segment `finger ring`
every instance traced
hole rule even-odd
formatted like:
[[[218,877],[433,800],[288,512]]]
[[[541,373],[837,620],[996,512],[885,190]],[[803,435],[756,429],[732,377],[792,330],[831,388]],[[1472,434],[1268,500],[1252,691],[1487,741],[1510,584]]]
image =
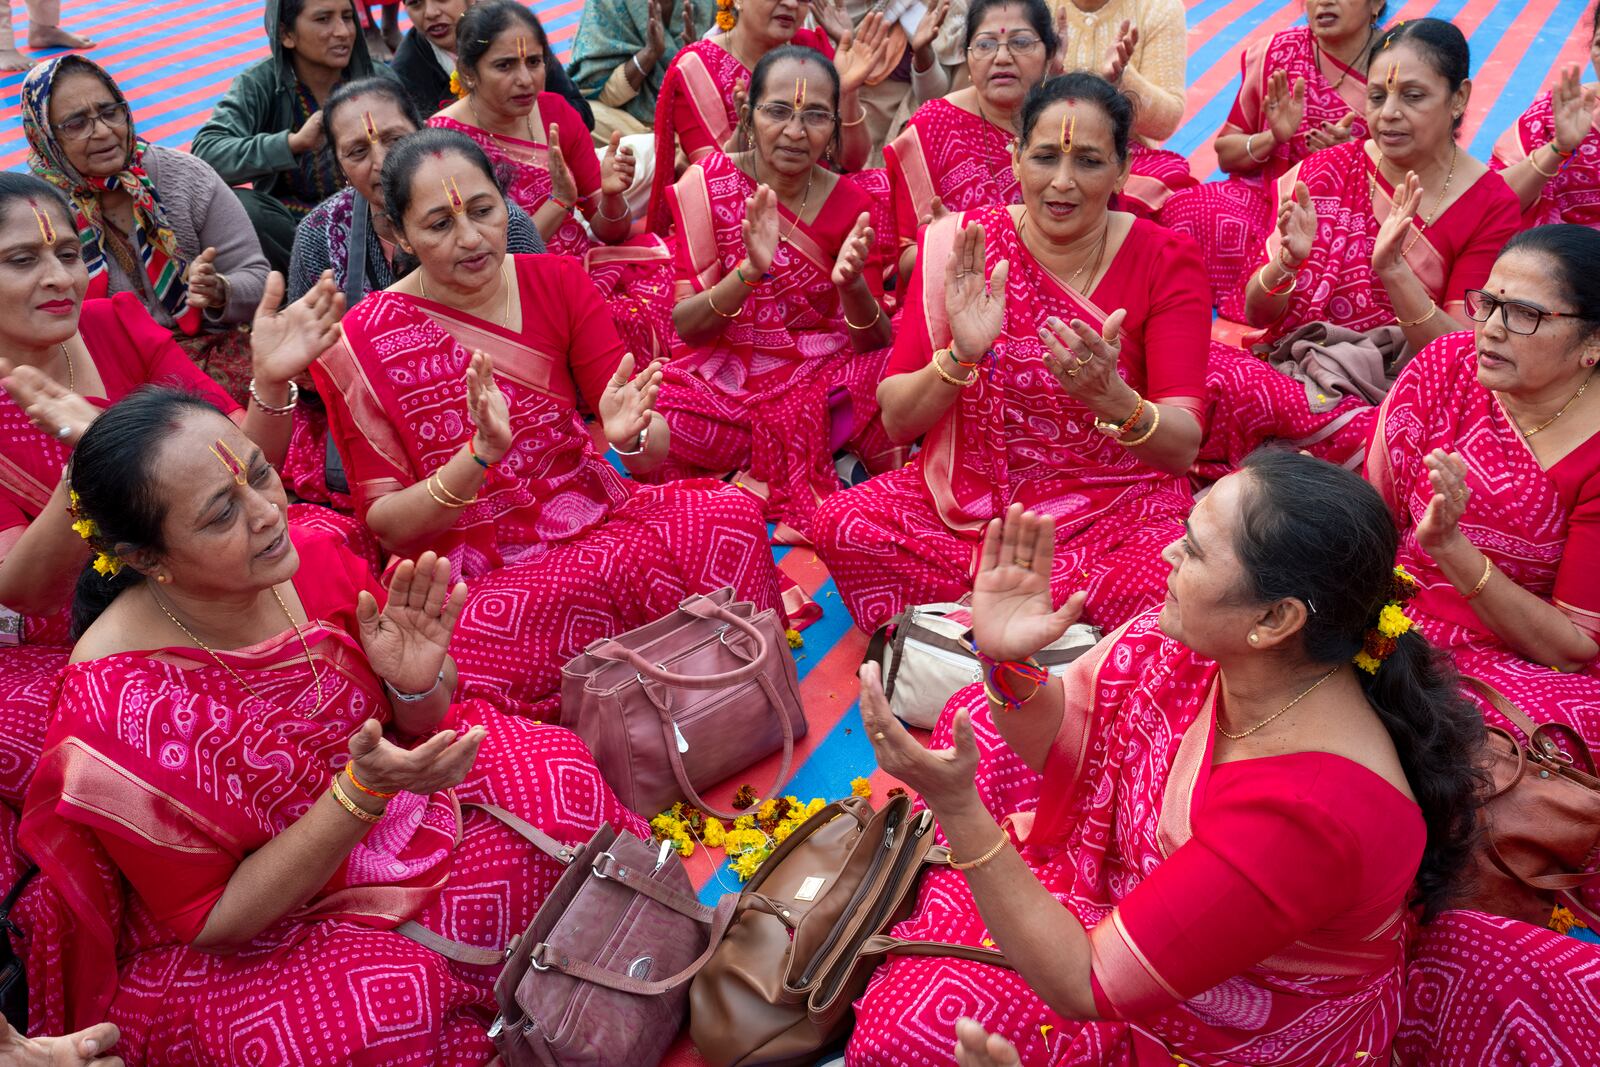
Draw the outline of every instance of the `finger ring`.
[[[1452,494],[1452,499],[1457,503],[1459,503],[1466,499],[1466,492],[1457,492]]]
[[[1031,558],[1027,559],[1017,558],[1014,563],[1021,568],[1030,569],[1033,562]]]
[[[64,440],[71,435],[71,427],[67,425],[61,425],[55,432],[55,437],[60,440]]]
[[[886,734],[883,732],[878,732],[873,735],[873,740],[878,741],[882,741],[886,739]]]

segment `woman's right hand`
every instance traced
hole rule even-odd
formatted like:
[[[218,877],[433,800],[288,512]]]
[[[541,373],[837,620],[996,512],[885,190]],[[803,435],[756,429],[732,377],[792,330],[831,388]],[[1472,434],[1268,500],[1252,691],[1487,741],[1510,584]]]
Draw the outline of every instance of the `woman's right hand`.
[[[1054,554],[1054,520],[1049,516],[1026,511],[1020,503],[1012,504],[1005,517],[991,520],[985,532],[978,572],[974,581],[971,609],[973,638],[980,652],[994,660],[1021,661],[1060,639],[1081,614],[1087,593],[1081,591],[1071,595],[1058,610],[1052,604],[1049,578]]]
[[[1127,65],[1138,43],[1139,31],[1130,21],[1125,19],[1120,24],[1116,38],[1108,48],[1101,74],[1102,78],[1114,85],[1118,84]]]
[[[1467,467],[1459,455],[1435,448],[1422,458],[1433,494],[1415,530],[1416,543],[1432,558],[1451,547],[1463,534],[1460,528],[1472,492],[1466,481]]]
[[[575,181],[565,161],[560,145],[560,133],[558,124],[552,124],[549,128],[547,166],[551,182],[550,198],[562,205],[576,205],[579,199],[579,194]]]
[[[1573,152],[1587,135],[1593,120],[1591,100],[1586,100],[1577,64],[1569,64],[1562,72],[1552,91],[1553,141],[1557,150],[1563,153]]]
[[[948,16],[951,0],[938,0],[925,8],[924,14],[919,21],[910,42],[913,52],[920,55],[924,49],[930,48],[937,37]]]
[[[1293,197],[1280,207],[1277,226],[1283,247],[1278,265],[1287,270],[1296,270],[1309,256],[1316,238],[1317,216],[1306,184],[1297,181]]]
[[[442,730],[409,750],[387,740],[377,719],[367,719],[349,739],[348,750],[360,781],[369,788],[379,793],[406,792],[425,796],[460,784],[470,771],[487,730],[480,724],[459,735],[456,730]]]
[[[742,238],[746,248],[747,257],[758,276],[766,274],[770,269],[779,243],[779,216],[776,193],[765,184],[760,184],[753,195],[746,200],[746,214],[741,223]]]
[[[1274,72],[1268,79],[1265,106],[1268,130],[1278,144],[1287,144],[1299,129],[1304,118],[1306,85],[1304,77],[1297,78],[1291,87],[1286,73],[1280,70]]]
[[[473,442],[473,450],[478,457],[490,464],[496,463],[509,451],[512,441],[508,404],[495,379],[491,356],[481,351],[474,351],[465,376],[469,417],[476,430]]]
[[[956,1029],[955,1057],[958,1067],[1021,1067],[1021,1061],[1014,1045],[997,1034],[990,1034],[975,1020],[964,1017],[957,1020]]]
[[[1005,288],[1009,270],[1008,260],[1002,260],[996,264],[992,276],[986,276],[986,241],[982,223],[973,223],[960,231],[945,269],[945,304],[953,341],[959,356],[970,362],[989,351],[1004,325]]]
[[[841,95],[848,95],[860,89],[867,77],[878,63],[887,44],[889,28],[880,12],[872,11],[867,14],[853,32],[847,32],[837,46],[834,61],[841,82]]]
[[[0,359],[0,385],[39,430],[73,447],[100,413],[100,409],[34,367],[27,365],[15,367],[5,359]]]

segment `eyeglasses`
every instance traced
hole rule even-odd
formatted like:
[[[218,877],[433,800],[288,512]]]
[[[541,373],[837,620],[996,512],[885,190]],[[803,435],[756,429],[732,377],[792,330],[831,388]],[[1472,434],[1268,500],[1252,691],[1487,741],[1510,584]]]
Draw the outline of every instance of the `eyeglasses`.
[[[823,109],[809,108],[798,111],[790,105],[782,103],[764,103],[756,106],[755,110],[777,125],[786,126],[798,115],[802,125],[807,131],[819,131],[831,127],[836,121],[836,114]]]
[[[1579,314],[1548,311],[1536,305],[1516,300],[1502,300],[1481,289],[1469,289],[1464,292],[1467,314],[1476,322],[1487,322],[1498,308],[1501,314],[1502,323],[1509,333],[1526,336],[1535,334],[1545,318],[1583,318]]]
[[[85,113],[75,115],[55,125],[56,132],[67,138],[77,140],[88,139],[96,122],[103,124],[109,129],[116,130],[126,127],[129,117],[128,107],[120,102],[106,105]]]
[[[1027,56],[1042,48],[1042,39],[1030,33],[1016,33],[1004,39],[988,36],[980,36],[973,41],[968,50],[973,56],[987,60],[993,59],[1003,45],[1012,56]]]

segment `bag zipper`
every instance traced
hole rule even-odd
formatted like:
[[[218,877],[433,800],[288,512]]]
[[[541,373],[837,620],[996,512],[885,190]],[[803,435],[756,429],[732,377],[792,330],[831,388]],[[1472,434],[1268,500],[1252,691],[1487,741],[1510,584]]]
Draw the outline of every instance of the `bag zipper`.
[[[894,843],[896,827],[905,814],[904,808],[899,808],[886,817],[885,835],[881,848],[872,861],[853,894],[851,899],[828,937],[813,956],[794,988],[802,988],[808,984],[826,958],[865,895],[870,890],[879,869],[892,853]]]
[[[867,922],[856,930],[855,947],[873,935],[887,919],[887,910],[895,903],[891,890],[898,882],[906,867],[916,854],[915,842],[927,833],[933,822],[931,816],[921,820],[911,829],[910,839],[895,860],[882,894]],[[838,984],[848,976],[850,967],[835,970],[833,988],[823,991],[822,1001],[826,1003],[837,992]]]

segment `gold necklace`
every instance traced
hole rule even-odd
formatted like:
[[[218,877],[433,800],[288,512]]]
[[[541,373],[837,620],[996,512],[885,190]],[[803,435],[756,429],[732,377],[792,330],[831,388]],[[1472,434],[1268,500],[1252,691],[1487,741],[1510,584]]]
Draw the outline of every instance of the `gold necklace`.
[[[1459,156],[1459,145],[1453,145],[1452,160],[1440,193],[1436,201],[1432,214],[1426,218],[1402,251],[1402,258],[1408,254],[1422,235],[1422,229],[1433,225],[1441,213],[1456,167]],[[1378,173],[1381,168],[1381,161],[1369,175],[1369,184],[1374,194],[1380,191],[1377,184]],[[1394,206],[1393,198],[1386,195],[1392,206]]]
[[[498,324],[504,328],[508,328],[509,319],[513,289],[511,279],[507,277],[506,265],[510,263],[510,255],[503,257],[501,275],[504,286],[504,297],[502,315]],[[419,269],[417,273],[420,295],[424,299],[430,299],[426,287],[426,271]]]
[[[61,352],[66,362],[66,367],[68,376],[67,389],[69,392],[76,393],[74,364],[69,349],[63,341],[59,346]]]
[[[1589,383],[1595,378],[1592,370],[1573,396],[1551,417],[1536,427],[1526,430],[1521,430],[1520,422],[1519,424],[1513,415],[1512,420],[1525,439],[1529,438],[1547,428],[1560,418],[1585,392]]]
[[[500,136],[490,129],[483,122],[476,108],[473,94],[469,93],[467,101],[477,127],[491,136]],[[535,135],[531,120],[531,111],[524,117],[529,143],[540,143]]]
[[[222,667],[255,699],[258,695],[252,687],[208,645],[189,629],[163,602],[152,586],[151,595],[163,612],[189,639],[209,654],[218,665]],[[321,713],[323,701],[323,690],[320,675],[316,668],[304,635],[281,597],[275,585],[271,591],[298,638],[315,683],[316,693],[316,703],[311,712],[303,717],[316,717]]]
[[[1281,709],[1275,713],[1254,726],[1238,734],[1232,733],[1222,726],[1219,718],[1216,725],[1218,731],[1231,740],[1241,740],[1259,730],[1290,710],[1302,700],[1313,692],[1338,671],[1339,667],[1335,666]]]
[[[779,234],[779,245],[786,245],[802,220],[809,202],[809,198],[816,169],[814,164],[809,171],[801,205],[789,230],[787,235]],[[751,156],[751,165],[755,173],[754,177],[758,184],[761,184],[759,176],[759,153],[752,149]]]
[[[1091,286],[1099,272],[1104,251],[1108,242],[1110,221],[1107,216],[1093,261],[1094,266],[1089,276],[1089,282]],[[1086,261],[1070,277],[1067,282],[1067,288],[1080,292],[1076,287],[1077,280],[1090,261]]]

